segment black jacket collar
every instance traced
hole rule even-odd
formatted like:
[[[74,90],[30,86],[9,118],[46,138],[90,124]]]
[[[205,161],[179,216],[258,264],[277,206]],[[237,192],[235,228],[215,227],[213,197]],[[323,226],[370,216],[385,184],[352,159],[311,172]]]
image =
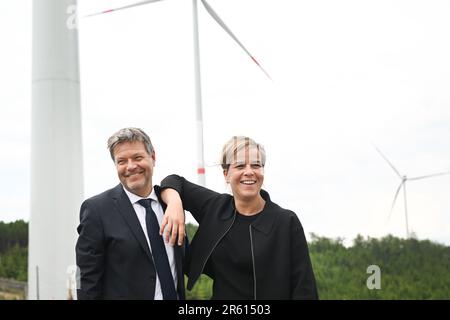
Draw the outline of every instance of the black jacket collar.
[[[268,192],[262,189],[261,189],[260,193],[262,197],[266,202],[262,212],[256,220],[252,224],[253,227],[267,235],[270,233],[275,222],[277,215],[276,213],[279,209],[279,207],[271,201],[270,197]],[[224,211],[220,218],[223,220],[227,220],[233,217],[236,211],[234,200],[234,197],[231,197],[231,204],[232,210]]]
[[[277,215],[278,210],[276,210],[278,206],[272,202],[269,195],[265,190],[261,190],[260,194],[266,202],[262,213],[252,224],[253,227],[267,235],[270,233],[275,222]]]

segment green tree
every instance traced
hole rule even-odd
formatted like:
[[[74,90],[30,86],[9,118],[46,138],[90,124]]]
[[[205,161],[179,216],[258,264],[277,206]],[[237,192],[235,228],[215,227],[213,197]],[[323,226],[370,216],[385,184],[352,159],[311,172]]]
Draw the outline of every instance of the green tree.
[[[21,246],[19,247],[24,247],[28,246],[28,223],[21,220],[16,220],[18,221],[8,223],[0,222],[0,254],[4,253],[10,248],[16,245]]]
[[[19,247],[17,244],[5,253],[0,256],[0,277],[14,279],[20,281],[27,281],[27,265],[28,251],[26,247]]]

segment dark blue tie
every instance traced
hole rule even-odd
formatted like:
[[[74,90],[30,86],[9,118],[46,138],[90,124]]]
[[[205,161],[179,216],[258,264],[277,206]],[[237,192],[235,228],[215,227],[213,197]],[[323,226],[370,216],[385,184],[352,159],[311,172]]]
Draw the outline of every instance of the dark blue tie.
[[[174,281],[171,271],[164,242],[162,237],[159,233],[160,227],[155,213],[151,207],[151,199],[142,199],[137,202],[146,208],[146,224],[148,236],[151,245],[152,253],[156,269],[161,286],[164,300],[176,300],[177,296],[175,288]]]

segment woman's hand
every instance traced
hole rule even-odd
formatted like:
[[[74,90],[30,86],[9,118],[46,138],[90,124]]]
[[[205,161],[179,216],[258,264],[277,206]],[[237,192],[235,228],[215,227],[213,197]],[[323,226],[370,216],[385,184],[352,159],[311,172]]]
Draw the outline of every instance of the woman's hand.
[[[177,191],[173,189],[164,189],[161,193],[162,199],[167,205],[160,229],[160,233],[168,243],[172,246],[174,245],[178,237],[178,244],[179,246],[183,245],[185,236],[185,215],[181,199]]]

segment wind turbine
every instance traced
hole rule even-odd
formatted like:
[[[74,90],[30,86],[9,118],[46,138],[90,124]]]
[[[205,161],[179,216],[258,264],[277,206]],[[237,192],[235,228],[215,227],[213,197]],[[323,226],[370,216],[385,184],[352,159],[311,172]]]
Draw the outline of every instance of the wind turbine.
[[[202,106],[201,85],[200,62],[199,37],[198,24],[198,17],[197,0],[192,0],[193,6],[193,35],[194,57],[195,83],[195,94],[196,116],[197,128],[196,126],[197,148],[197,167],[198,183],[203,186],[205,185],[204,147],[203,138],[203,119]],[[269,79],[271,79],[269,75],[259,63],[244,46],[227,26],[224,22],[213,9],[206,0],[200,0],[206,10],[210,15],[224,30],[241,48],[264,73]],[[115,8],[87,15],[84,17],[89,17],[108,13],[156,2],[163,1],[161,0],[147,0]]]
[[[78,30],[69,24],[76,8],[77,0],[33,0],[32,75],[31,161],[31,181],[28,262],[28,299],[64,299],[75,294],[74,288],[67,287],[67,270],[75,267],[75,253],[74,248],[77,237],[76,229],[80,204],[83,198],[83,167],[79,69],[78,46]]]
[[[400,184],[397,189],[391,206],[389,214],[388,219],[389,220],[396,202],[398,195],[403,187],[404,207],[405,213],[406,235],[408,239],[410,236],[408,222],[407,197],[406,190],[406,182],[409,181],[420,180],[437,176],[445,175],[450,174],[450,171],[437,173],[421,176],[414,177],[410,178],[405,175],[400,174],[400,173],[388,159],[381,151],[377,146],[373,145],[376,150],[381,156],[389,165],[394,171],[401,180]]]

